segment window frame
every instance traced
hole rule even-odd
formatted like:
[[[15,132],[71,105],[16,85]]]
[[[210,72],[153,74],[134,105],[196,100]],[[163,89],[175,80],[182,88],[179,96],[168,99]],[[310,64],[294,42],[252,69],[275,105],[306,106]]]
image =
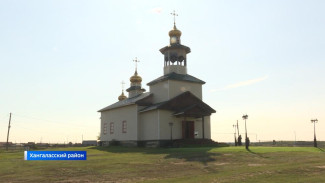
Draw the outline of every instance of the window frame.
[[[127,121],[125,120],[123,121],[122,122],[122,133],[127,133]]]
[[[114,122],[110,122],[110,134],[114,134]]]
[[[107,133],[107,123],[105,123],[107,122],[103,123],[103,135],[106,135]]]

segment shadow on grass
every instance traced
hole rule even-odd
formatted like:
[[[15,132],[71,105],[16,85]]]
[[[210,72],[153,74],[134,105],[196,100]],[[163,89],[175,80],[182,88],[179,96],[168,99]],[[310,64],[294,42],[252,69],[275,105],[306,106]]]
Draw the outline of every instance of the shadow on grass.
[[[325,150],[321,148],[317,147],[316,148],[323,152],[325,152]]]
[[[264,156],[261,154],[254,152],[250,149],[248,147],[247,151],[252,154],[255,155],[256,155],[262,158],[268,158],[270,157]]]
[[[189,162],[199,162],[205,164],[209,163],[207,162],[215,161],[218,156],[222,156],[222,154],[220,153],[213,152],[209,152],[211,149],[216,148],[223,148],[221,147],[208,147],[190,148],[184,147],[186,148],[153,148],[133,147],[109,146],[111,147],[95,147],[89,148],[112,153],[133,153],[154,154],[165,154],[165,159],[173,158],[178,159],[182,159]]]

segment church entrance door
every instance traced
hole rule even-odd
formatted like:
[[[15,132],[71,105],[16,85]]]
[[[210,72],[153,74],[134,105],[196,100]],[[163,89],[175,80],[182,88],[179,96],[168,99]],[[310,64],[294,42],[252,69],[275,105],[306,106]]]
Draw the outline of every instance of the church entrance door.
[[[194,121],[183,121],[182,126],[182,131],[183,133],[182,132],[183,139],[194,139]]]

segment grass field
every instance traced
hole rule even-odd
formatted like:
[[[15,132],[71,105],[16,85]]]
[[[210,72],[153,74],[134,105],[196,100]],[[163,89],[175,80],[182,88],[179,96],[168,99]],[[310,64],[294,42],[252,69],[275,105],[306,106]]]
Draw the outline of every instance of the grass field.
[[[23,161],[23,152],[16,152],[0,153],[0,182],[255,182],[305,182],[325,182],[325,152],[321,149],[309,147],[251,147],[251,151],[247,151],[242,147],[229,147],[211,148],[207,147],[195,148],[139,148],[109,147],[105,148],[99,147],[84,147],[80,148],[74,148],[54,149],[57,150],[86,150],[88,155],[88,161]]]

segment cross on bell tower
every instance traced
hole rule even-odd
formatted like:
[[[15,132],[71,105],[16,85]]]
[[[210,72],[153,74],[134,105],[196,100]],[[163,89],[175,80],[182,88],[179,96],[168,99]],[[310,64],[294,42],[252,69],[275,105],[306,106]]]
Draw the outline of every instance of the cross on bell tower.
[[[176,23],[175,19],[177,19],[175,17],[179,15],[177,14],[176,13],[174,9],[172,13],[169,14],[173,15],[174,19],[174,26],[176,25],[175,21]]]
[[[172,29],[169,33],[170,38],[170,42],[171,46],[173,44],[180,44],[180,41],[181,31],[179,31],[176,27],[176,16],[178,16],[178,14],[176,14],[175,10],[171,13],[170,13],[173,17],[174,22],[173,31]]]
[[[135,57],[135,59],[132,61],[135,62],[135,69],[137,72],[137,63],[141,61],[137,59],[137,57]]]

